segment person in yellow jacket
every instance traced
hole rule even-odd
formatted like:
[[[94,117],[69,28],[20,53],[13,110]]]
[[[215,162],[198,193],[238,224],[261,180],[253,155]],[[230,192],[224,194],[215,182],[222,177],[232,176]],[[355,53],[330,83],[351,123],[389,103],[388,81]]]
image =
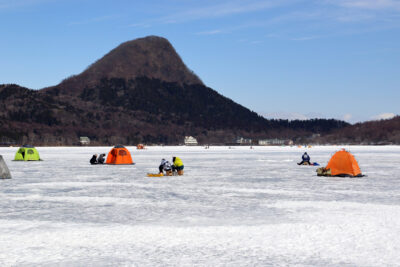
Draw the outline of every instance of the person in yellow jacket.
[[[177,171],[179,175],[182,175],[183,173],[184,166],[182,160],[178,157],[173,157],[172,162],[173,162],[172,169],[173,171]]]

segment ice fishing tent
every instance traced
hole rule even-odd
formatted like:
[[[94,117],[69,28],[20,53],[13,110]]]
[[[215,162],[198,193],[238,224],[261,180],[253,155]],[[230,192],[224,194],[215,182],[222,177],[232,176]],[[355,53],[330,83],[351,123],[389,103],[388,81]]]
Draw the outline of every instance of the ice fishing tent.
[[[325,173],[320,173],[317,169],[318,175],[327,176],[337,176],[358,177],[362,177],[361,171],[357,162],[354,156],[349,152],[343,149],[337,152],[333,155],[325,168]]]
[[[14,159],[16,161],[39,161],[40,159],[40,157],[38,151],[32,146],[25,145],[21,147],[20,147],[17,152]]]
[[[11,175],[9,170],[2,156],[0,154],[0,179],[11,179]]]
[[[133,164],[132,158],[130,152],[124,146],[118,145],[116,146],[114,146],[108,154],[106,162],[106,164]]]

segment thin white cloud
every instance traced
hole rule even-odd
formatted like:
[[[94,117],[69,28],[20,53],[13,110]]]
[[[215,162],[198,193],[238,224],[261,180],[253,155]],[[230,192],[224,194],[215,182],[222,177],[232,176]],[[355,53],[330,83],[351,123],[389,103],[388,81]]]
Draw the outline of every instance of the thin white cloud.
[[[271,39],[280,39],[294,41],[307,41],[324,38],[330,36],[328,35],[314,35],[306,36],[308,35],[302,36],[300,36],[292,37],[286,34],[287,35],[282,35],[276,34],[270,33],[272,34],[268,34],[264,37]]]
[[[336,19],[337,21],[347,23],[364,21],[368,21],[371,20],[376,19],[376,15],[370,14],[341,14],[336,17]]]
[[[329,1],[331,4],[335,4],[343,7],[354,8],[368,9],[373,10],[394,9],[400,10],[400,1],[396,0],[331,0]]]
[[[216,30],[205,31],[196,33],[198,35],[215,35],[223,33],[223,31],[221,30],[216,29]]]
[[[264,10],[291,4],[303,0],[258,0],[238,1],[240,0],[232,1],[225,0],[221,1],[215,1],[210,4],[203,2],[199,5],[195,6],[194,5],[178,7],[173,8],[173,12],[166,7],[164,13],[168,15],[156,18],[151,18],[140,23],[128,25],[128,27],[135,27],[141,25],[172,24],[176,24],[199,20],[205,20],[214,18],[218,18],[255,12],[259,12]],[[234,31],[246,28],[255,27],[260,25],[251,25],[254,23],[243,23],[243,20],[239,26],[233,26],[228,29],[219,29],[220,32],[210,31],[199,32],[198,34],[217,34],[217,33]]]
[[[370,11],[356,9],[352,9],[348,8],[338,5],[321,5],[305,11],[298,11],[286,13],[281,14],[275,17],[269,19],[268,23],[273,24],[285,24],[299,23],[299,22],[308,24],[313,23],[314,26],[317,27],[322,24],[322,25],[329,24],[333,22],[350,23],[365,21],[370,21],[378,18],[378,15]],[[380,19],[386,19],[386,16],[381,16]]]
[[[135,23],[128,25],[128,27],[141,28],[147,28],[151,27],[151,24],[149,23]]]
[[[339,22],[344,23],[349,23],[368,22],[376,24],[379,23],[391,23],[394,21],[398,21],[398,17],[400,9],[400,0],[325,0],[325,6],[328,11],[332,13],[332,18]]]
[[[161,19],[164,23],[177,23],[195,20],[214,18],[240,14],[247,13],[255,12],[280,6],[290,3],[294,2],[296,0],[259,0],[257,1],[226,1],[221,3],[205,6],[192,7],[170,15],[165,17]]]
[[[294,11],[283,13],[273,18],[269,18],[269,22],[277,24],[302,22],[317,23],[313,25],[324,24],[334,22],[348,23],[367,22],[385,22],[390,23],[394,20],[398,21],[400,8],[400,0],[332,0],[316,1],[306,9],[299,8]]]
[[[270,33],[265,36],[268,38],[279,38],[282,37],[278,34],[272,33]]]
[[[305,36],[303,37],[299,37],[291,38],[292,41],[307,41],[322,38],[319,36]]]
[[[73,26],[74,25],[80,25],[96,23],[111,20],[116,18],[119,16],[113,15],[108,15],[104,16],[101,16],[87,19],[80,21],[71,22],[67,25]]]
[[[351,121],[353,117],[353,115],[348,113],[348,114],[343,115],[342,119],[347,122],[351,122]]]
[[[196,35],[213,35],[230,33],[257,28],[264,29],[285,25],[285,31],[280,33],[280,38],[292,41],[306,41],[340,35],[353,34],[384,30],[388,28],[400,28],[400,14],[393,12],[400,4],[400,0],[306,0],[249,0],[245,1],[233,0],[216,0],[214,1],[202,1],[200,5],[197,1],[184,2],[179,6],[165,6],[165,16],[149,19],[140,23],[128,25],[128,27],[146,27],[164,24],[178,24],[217,18],[238,17],[237,21],[228,25],[220,26],[216,24],[217,29],[195,32]],[[260,12],[266,13],[265,18],[244,16],[239,15]],[[294,30],[299,23],[303,26],[301,31]],[[277,36],[268,36],[268,38],[278,38]],[[381,10],[381,12],[375,12],[375,8]],[[268,13],[271,8],[275,12]],[[302,4],[307,4],[305,9]]]
[[[381,114],[371,117],[372,120],[382,120],[391,119],[397,115],[393,113],[381,113]]]
[[[326,10],[317,8],[312,8],[314,9],[304,10],[292,11],[281,14],[278,15],[272,18],[269,18],[268,22],[272,24],[289,23],[291,23],[297,21],[311,21],[318,20],[322,18],[328,18]]]
[[[21,7],[39,4],[46,2],[50,2],[55,0],[0,0],[0,9],[4,9]]]

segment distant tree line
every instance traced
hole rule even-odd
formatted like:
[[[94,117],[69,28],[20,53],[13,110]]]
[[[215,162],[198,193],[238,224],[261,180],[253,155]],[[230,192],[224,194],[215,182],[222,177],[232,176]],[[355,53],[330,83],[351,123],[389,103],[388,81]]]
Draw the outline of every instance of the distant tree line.
[[[269,138],[291,139],[298,142],[339,143],[400,143],[400,125],[398,117],[392,120],[351,125],[345,122],[331,119],[293,120],[268,120],[223,96],[214,90],[202,85],[182,85],[144,77],[130,80],[120,79],[103,79],[93,86],[87,86],[76,96],[64,92],[56,87],[49,90],[31,90],[15,85],[0,85],[0,141],[9,142],[34,142],[38,144],[76,144],[81,136],[87,136],[96,144],[113,144],[117,143],[131,144],[142,143],[165,144],[177,144],[182,142],[185,135],[193,135],[202,143],[231,143],[238,135],[255,140]]]

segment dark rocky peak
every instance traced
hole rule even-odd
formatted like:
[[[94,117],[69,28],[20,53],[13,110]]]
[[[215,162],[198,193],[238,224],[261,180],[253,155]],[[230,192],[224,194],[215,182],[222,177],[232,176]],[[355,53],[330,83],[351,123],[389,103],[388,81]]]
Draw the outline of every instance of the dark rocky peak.
[[[167,82],[174,82],[182,85],[203,84],[201,80],[187,67],[168,40],[164,38],[155,36],[148,36],[150,37],[141,38],[123,43],[114,49],[90,66],[80,74],[69,78],[60,83],[57,87],[64,91],[79,93],[86,87],[90,87],[98,83],[101,79],[105,78],[109,79],[111,78],[134,79],[138,77],[146,77],[156,79]]]

